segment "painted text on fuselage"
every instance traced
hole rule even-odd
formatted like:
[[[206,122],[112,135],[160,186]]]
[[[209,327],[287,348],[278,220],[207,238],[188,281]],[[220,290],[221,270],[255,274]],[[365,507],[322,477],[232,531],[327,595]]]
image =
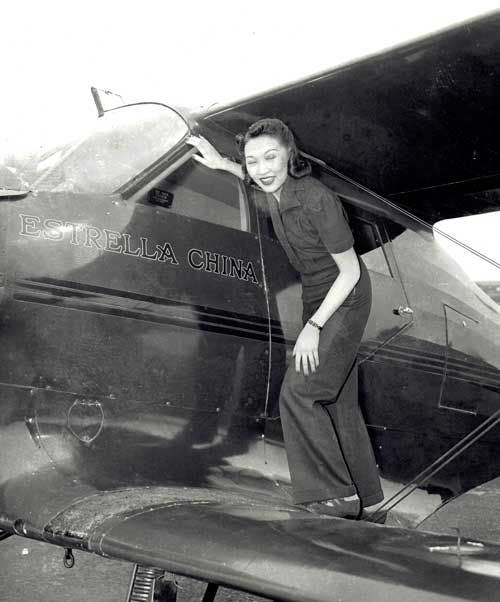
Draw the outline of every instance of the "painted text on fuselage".
[[[42,239],[57,242],[67,242],[72,245],[154,261],[168,264],[174,266],[179,266],[179,261],[173,246],[170,242],[154,243],[148,237],[119,232],[86,224],[49,218],[43,219],[35,215],[20,214],[21,226],[19,234],[25,237]],[[193,270],[206,272],[259,284],[252,262],[226,255],[198,248],[187,251],[187,264]]]

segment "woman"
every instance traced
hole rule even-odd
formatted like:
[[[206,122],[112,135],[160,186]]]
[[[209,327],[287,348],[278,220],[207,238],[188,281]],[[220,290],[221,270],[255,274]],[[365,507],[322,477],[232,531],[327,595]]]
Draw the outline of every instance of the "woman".
[[[280,412],[295,501],[315,512],[348,518],[358,518],[363,508],[381,501],[383,497],[372,449],[357,400],[357,352],[370,310],[371,292],[368,272],[353,250],[353,238],[340,202],[328,188],[310,175],[310,165],[300,157],[292,133],[284,123],[276,119],[262,119],[251,125],[245,135],[237,136],[242,165],[221,156],[206,139],[192,136],[187,141],[201,152],[193,158],[212,169],[226,170],[245,180],[250,180],[265,193],[275,231],[292,265],[301,274],[304,325],[293,349],[294,360],[288,368],[280,393]]]

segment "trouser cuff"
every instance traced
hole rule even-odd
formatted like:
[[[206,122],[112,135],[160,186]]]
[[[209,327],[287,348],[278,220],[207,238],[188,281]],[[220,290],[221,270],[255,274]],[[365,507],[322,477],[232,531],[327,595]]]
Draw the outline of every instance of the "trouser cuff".
[[[379,490],[378,492],[360,497],[363,507],[366,507],[380,502],[383,501],[384,497],[383,491]]]

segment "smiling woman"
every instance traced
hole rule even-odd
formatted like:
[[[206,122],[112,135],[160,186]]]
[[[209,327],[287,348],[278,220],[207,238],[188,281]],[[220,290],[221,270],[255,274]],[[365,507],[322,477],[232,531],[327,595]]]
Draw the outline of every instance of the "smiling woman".
[[[283,146],[276,144],[276,140],[268,136],[264,135],[248,141],[246,149],[246,167],[249,175],[254,181],[258,182],[262,189],[273,194],[281,189],[288,175],[288,154]]]
[[[357,352],[371,307],[371,286],[367,269],[353,248],[354,239],[339,199],[331,190],[310,175],[311,165],[299,155],[293,134],[284,122],[274,118],[263,118],[251,124],[243,135],[237,135],[236,140],[242,161],[241,166],[221,156],[206,139],[192,136],[186,140],[202,153],[192,158],[212,169],[229,171],[266,193],[264,204],[270,214],[275,233],[292,266],[300,275],[302,283],[303,326],[293,349],[294,360],[288,366],[279,397],[280,413],[295,502],[314,512],[348,518],[360,517],[362,508],[381,501],[383,496],[373,453],[357,400]]]

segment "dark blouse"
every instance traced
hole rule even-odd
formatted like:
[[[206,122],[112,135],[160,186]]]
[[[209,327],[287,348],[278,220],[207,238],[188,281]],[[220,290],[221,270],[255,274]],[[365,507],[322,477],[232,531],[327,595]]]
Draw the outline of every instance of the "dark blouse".
[[[324,297],[339,273],[337,266],[330,254],[342,253],[353,247],[354,241],[342,204],[335,193],[313,177],[307,176],[298,179],[288,176],[281,192],[279,205],[272,194],[266,195],[276,234],[282,245],[292,265],[301,275],[304,301],[313,301]]]

